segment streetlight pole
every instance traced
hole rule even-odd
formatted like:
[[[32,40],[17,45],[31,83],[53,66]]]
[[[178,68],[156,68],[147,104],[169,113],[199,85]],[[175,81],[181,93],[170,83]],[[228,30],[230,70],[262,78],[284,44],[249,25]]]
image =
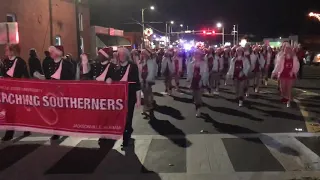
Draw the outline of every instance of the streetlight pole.
[[[142,9],[141,13],[142,11],[142,19],[141,17],[142,21],[141,20],[142,23],[142,47],[140,48],[145,48],[145,36],[144,32],[145,28],[144,16],[144,12],[146,8]]]
[[[169,23],[165,22],[166,26],[166,33],[165,38],[166,36],[166,42],[165,40],[167,47],[168,45],[168,24]]]
[[[237,44],[239,44],[239,25],[237,24],[236,28],[237,26],[237,31],[236,29],[237,33]]]
[[[226,44],[224,43],[225,41],[225,31],[224,33],[225,30],[223,24],[219,22],[219,24],[218,22],[216,26],[219,28],[222,28],[222,45]]]
[[[225,43],[225,29],[226,28],[222,27],[222,43],[223,47]]]
[[[144,8],[141,10],[141,14],[142,18],[141,16],[142,30],[142,40],[143,38],[142,43],[142,48],[145,48],[145,36],[144,32],[145,28],[144,13],[145,10],[149,8]],[[154,6],[150,6],[150,9],[153,10],[156,8]]]
[[[236,25],[233,25],[233,43],[235,47],[236,44]]]

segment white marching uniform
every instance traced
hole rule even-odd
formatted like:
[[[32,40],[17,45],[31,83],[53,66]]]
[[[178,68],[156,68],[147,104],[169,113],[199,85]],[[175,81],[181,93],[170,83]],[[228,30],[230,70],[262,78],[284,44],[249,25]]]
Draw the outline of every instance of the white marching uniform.
[[[174,63],[171,57],[164,56],[161,63],[161,73],[165,78],[164,82],[165,84],[165,91],[170,94],[172,89],[172,78],[175,73],[175,68]]]
[[[215,88],[217,92],[218,91],[219,83],[220,85],[221,74],[223,70],[224,66],[223,58],[218,56],[216,53],[214,56],[211,54],[207,54],[205,57],[205,61],[208,67],[209,77],[209,87],[211,88]]]

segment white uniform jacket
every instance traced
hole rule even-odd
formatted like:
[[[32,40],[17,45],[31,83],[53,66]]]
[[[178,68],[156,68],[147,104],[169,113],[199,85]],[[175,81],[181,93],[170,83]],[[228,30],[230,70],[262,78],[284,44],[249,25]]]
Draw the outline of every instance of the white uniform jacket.
[[[249,60],[245,57],[241,57],[241,58],[243,62],[243,68],[242,73],[246,76],[248,76],[248,74],[251,68]],[[234,75],[235,65],[236,58],[239,58],[237,57],[236,57],[232,59],[230,65],[227,75],[228,78],[232,79]]]
[[[259,66],[259,70],[262,70],[263,69],[265,64],[265,60],[263,56],[263,55],[256,54],[252,53],[250,56],[250,72],[252,72],[255,68],[255,66],[258,60]]]
[[[280,54],[278,57],[277,55],[275,67],[272,73],[272,77],[277,76],[278,78],[281,74],[284,68],[285,57],[284,54]],[[296,55],[295,55],[292,57],[293,61],[293,65],[291,73],[294,75],[298,75],[296,74],[298,73],[300,68],[300,64],[298,59]]]
[[[168,67],[170,75],[174,74],[175,72],[175,68],[173,60],[169,60],[171,59],[168,57],[163,57],[161,65],[161,73],[164,74],[166,70],[167,66]]]
[[[142,69],[146,62],[148,70],[148,74],[146,80],[146,81],[150,83],[154,83],[155,80],[157,67],[154,60],[152,59],[150,59],[148,60],[138,64],[139,74],[140,81],[142,82],[142,76],[141,78]]]
[[[207,63],[204,61],[199,62],[200,64],[200,72],[201,78],[200,82],[199,87],[206,86],[208,85],[209,81],[208,82],[209,77],[209,73]],[[194,74],[194,68],[196,61],[192,61],[188,64],[187,71],[187,81],[190,82],[192,81]]]
[[[182,63],[183,59],[184,58],[176,56],[172,58],[173,62],[175,66],[177,65],[178,67],[177,68],[179,72],[182,72],[182,65],[183,61]],[[175,60],[176,61],[178,61],[178,63],[176,64]]]

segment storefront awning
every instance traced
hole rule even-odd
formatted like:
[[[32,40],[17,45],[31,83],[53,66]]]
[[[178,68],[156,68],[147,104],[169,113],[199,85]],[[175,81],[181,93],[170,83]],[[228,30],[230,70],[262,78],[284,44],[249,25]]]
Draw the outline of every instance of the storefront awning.
[[[125,38],[124,37],[116,36],[111,36],[102,34],[98,34],[96,35],[99,40],[106,46],[131,46],[131,42]],[[101,48],[101,45],[97,45],[100,46]]]

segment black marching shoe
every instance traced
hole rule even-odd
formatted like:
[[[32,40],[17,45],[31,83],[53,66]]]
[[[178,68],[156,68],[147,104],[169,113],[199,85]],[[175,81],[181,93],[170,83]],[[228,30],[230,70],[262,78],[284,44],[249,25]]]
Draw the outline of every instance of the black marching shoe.
[[[129,146],[133,145],[134,141],[134,139],[130,138],[125,138],[127,139],[123,139],[123,142],[121,146],[124,148]]]
[[[53,140],[56,140],[60,139],[60,136],[58,135],[54,135],[49,139]]]
[[[13,139],[13,136],[7,135],[6,135],[0,140],[2,141],[6,142],[4,141],[9,141]]]
[[[24,137],[30,136],[31,134],[31,132],[27,131],[26,130],[23,134]]]

